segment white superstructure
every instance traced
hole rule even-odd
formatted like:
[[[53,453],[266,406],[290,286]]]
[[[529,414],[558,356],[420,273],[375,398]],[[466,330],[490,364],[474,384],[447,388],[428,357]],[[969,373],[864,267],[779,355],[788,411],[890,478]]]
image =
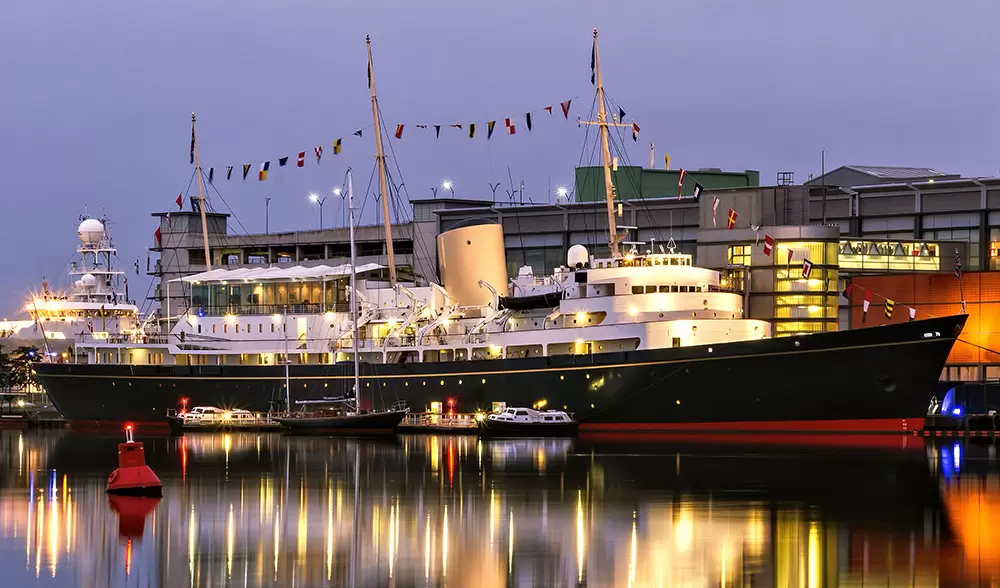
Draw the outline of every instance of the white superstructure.
[[[69,273],[70,286],[65,290],[52,289],[44,280],[40,292],[32,292],[23,308],[30,319],[19,321],[5,321],[0,324],[0,338],[30,342],[38,341],[51,354],[66,352],[73,343],[83,340],[123,341],[128,340],[141,331],[138,307],[128,299],[125,273],[114,268],[116,253],[103,221],[84,217],[78,227],[79,246],[76,251],[78,256],[70,265]]]
[[[177,363],[195,365],[282,365],[286,356],[291,364],[325,364],[352,360],[354,351],[352,302],[357,305],[360,360],[373,363],[439,362],[615,352],[715,344],[770,337],[768,322],[744,318],[743,296],[724,287],[718,271],[691,266],[691,255],[676,253],[631,254],[618,258],[581,257],[581,245],[567,257],[579,267],[559,267],[552,276],[535,277],[527,267],[502,288],[467,275],[466,279],[489,292],[510,291],[512,296],[492,295],[489,304],[463,305],[438,284],[423,286],[400,283],[390,289],[382,265],[358,266],[357,292],[349,290],[350,265],[284,266],[260,268],[218,269],[182,278],[190,287],[190,307],[171,322],[165,345],[148,345],[137,337],[91,346],[90,361],[117,363],[122,348],[134,364]],[[504,260],[479,256],[479,265],[504,264]]]

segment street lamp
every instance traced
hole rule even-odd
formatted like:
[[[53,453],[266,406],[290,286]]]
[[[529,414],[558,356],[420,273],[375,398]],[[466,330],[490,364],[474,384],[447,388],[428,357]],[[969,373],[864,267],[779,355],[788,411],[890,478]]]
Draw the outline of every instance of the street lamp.
[[[556,191],[557,197],[557,201],[561,200],[565,201],[567,199],[569,192],[567,188],[563,186],[559,186]]]
[[[452,194],[453,199],[455,195],[453,186],[453,182],[449,180],[444,180],[442,183],[442,188],[451,192]]]
[[[319,216],[320,223],[320,230],[324,229],[323,228],[323,205],[326,201],[326,197],[321,198],[316,192],[309,194],[309,199],[311,203],[319,205],[320,217]]]

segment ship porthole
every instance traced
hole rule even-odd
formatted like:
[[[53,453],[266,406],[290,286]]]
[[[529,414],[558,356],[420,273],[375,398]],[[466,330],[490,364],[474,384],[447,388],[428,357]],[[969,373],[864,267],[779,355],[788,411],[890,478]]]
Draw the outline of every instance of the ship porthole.
[[[560,380],[564,380],[564,375],[560,375]]]
[[[713,348],[709,347],[708,349],[708,353],[712,353],[713,352]]]
[[[483,384],[487,383],[486,382],[486,380],[484,377],[481,382]]]
[[[794,345],[796,348],[800,347],[800,342],[795,340]]]
[[[407,388],[409,384],[407,381],[406,383],[405,381],[404,386],[407,386]]]
[[[458,382],[459,385],[462,385],[463,381],[460,379]]]

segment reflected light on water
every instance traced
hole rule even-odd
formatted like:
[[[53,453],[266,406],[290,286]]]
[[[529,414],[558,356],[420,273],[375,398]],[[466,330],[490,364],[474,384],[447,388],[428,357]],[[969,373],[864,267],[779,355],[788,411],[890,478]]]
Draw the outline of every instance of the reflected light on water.
[[[819,523],[814,521],[809,524],[808,541],[808,588],[819,588],[823,585],[821,576],[822,568],[821,531]]]
[[[234,522],[233,504],[230,502],[226,528],[226,557],[227,579],[231,579],[232,575],[232,567],[234,552],[235,533]]]
[[[447,576],[448,558],[448,507],[446,503],[444,507],[442,527],[442,569],[441,573],[442,577]]]
[[[584,566],[585,544],[583,509],[582,490],[578,490],[578,496],[576,512],[576,535],[577,557],[577,569],[578,571],[577,582],[583,582]]]
[[[146,439],[147,458],[164,482],[164,499],[151,505],[144,528],[124,510],[112,510],[104,491],[108,465],[118,440],[70,434],[0,431],[0,468],[7,467],[6,485],[0,485],[0,564],[5,565],[4,586],[32,585],[43,571],[56,579],[53,588],[93,586],[346,586],[353,571],[360,586],[726,586],[995,585],[1000,578],[1000,534],[992,523],[1000,518],[1000,471],[985,449],[962,445],[962,469],[945,480],[929,460],[954,460],[953,439],[941,451],[873,450],[863,456],[823,450],[821,458],[798,446],[793,453],[757,450],[744,455],[729,447],[626,449],[584,441],[488,440],[420,437],[383,441],[287,437],[269,434],[191,435],[180,439]],[[680,452],[686,465],[679,476],[674,465]],[[455,471],[452,482],[437,466]],[[358,467],[359,494],[352,492]],[[720,454],[728,467],[718,468]]]
[[[193,585],[195,577],[195,560],[197,536],[197,517],[194,504],[192,504],[190,510],[188,520],[188,568],[190,580],[190,585]]]
[[[514,513],[512,508],[509,514],[508,541],[508,576],[512,573],[513,566],[514,544]]]
[[[333,517],[334,509],[333,488],[328,481],[327,512],[326,547],[326,578],[329,582],[332,576],[334,548],[334,530]]]

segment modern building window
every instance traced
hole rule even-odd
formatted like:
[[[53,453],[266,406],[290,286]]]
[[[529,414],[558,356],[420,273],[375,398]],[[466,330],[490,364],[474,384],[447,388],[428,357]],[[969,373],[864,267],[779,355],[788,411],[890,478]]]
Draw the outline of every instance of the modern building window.
[[[534,274],[540,276],[551,275],[556,268],[566,263],[562,247],[526,247],[524,248],[512,248],[506,250],[508,276],[516,276],[520,268],[526,265],[531,267]],[[598,255],[592,251],[595,256]]]
[[[730,265],[734,265],[751,266],[752,246],[748,245],[735,245],[728,248],[728,262]]]
[[[979,252],[981,240],[980,236],[980,232],[978,228],[953,228],[949,229],[944,229],[924,230],[921,235],[923,239],[928,239],[948,241],[961,241],[968,242],[968,259],[965,260],[964,269],[969,270],[977,270],[981,269]],[[946,257],[954,256],[952,251],[950,256],[943,245],[941,254]],[[993,232],[996,229],[990,231],[991,242],[992,242]],[[990,267],[993,267],[992,256]]]

